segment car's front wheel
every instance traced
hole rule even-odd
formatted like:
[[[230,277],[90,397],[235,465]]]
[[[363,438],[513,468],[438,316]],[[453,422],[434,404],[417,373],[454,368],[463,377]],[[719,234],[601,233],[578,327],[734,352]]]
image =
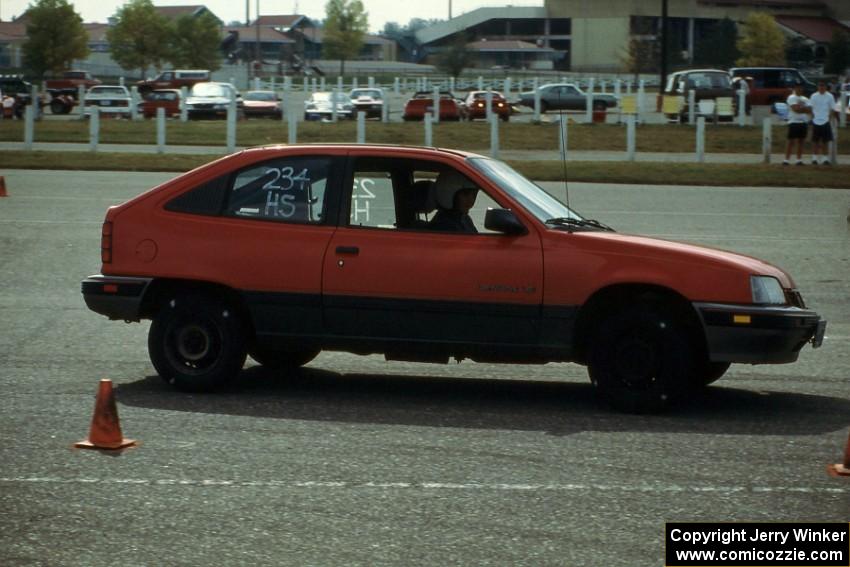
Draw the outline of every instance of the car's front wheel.
[[[208,295],[191,295],[177,294],[167,299],[154,318],[149,332],[148,345],[151,360],[156,370],[165,381],[181,390],[197,392],[216,390],[235,379],[245,362],[247,350],[245,327],[241,317],[230,305],[218,298]]]
[[[732,365],[728,362],[711,362],[706,360],[694,370],[691,382],[693,386],[698,388],[708,386],[721,378]]]
[[[607,316],[594,328],[588,354],[588,367],[591,381],[602,398],[616,408],[626,412],[639,413],[659,411],[687,389],[694,367],[694,350],[687,328],[672,311],[661,306],[636,306]]]
[[[278,370],[292,370],[301,367],[313,360],[319,353],[320,349],[308,349],[278,350],[255,346],[249,352],[251,357],[260,364],[267,367]]]

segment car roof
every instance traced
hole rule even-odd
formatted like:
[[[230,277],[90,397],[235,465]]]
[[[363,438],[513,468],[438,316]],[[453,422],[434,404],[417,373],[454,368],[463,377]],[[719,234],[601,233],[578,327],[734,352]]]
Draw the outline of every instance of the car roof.
[[[692,73],[719,73],[728,75],[729,73],[728,71],[717,69],[689,69],[687,70],[683,70],[673,73],[673,75],[680,75]]]
[[[337,153],[341,150],[349,150],[354,154],[370,153],[391,150],[395,153],[409,153],[413,159],[418,155],[427,154],[434,156],[469,158],[470,157],[487,157],[480,154],[455,149],[421,146],[409,146],[394,144],[366,144],[344,143],[333,144],[325,143],[317,143],[315,144],[274,144],[254,147],[243,151],[248,152],[254,152],[285,149],[298,150],[310,149],[319,152],[325,150]]]

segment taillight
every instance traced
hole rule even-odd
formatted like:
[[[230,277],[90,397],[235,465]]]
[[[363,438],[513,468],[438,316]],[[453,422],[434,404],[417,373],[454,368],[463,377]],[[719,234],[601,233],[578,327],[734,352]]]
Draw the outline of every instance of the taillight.
[[[109,221],[105,221],[102,227],[101,250],[101,259],[104,264],[108,264],[112,262],[112,245],[113,223]]]

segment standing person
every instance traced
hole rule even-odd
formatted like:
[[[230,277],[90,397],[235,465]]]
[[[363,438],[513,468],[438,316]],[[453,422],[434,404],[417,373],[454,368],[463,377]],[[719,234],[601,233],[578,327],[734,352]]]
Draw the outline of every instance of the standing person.
[[[785,158],[782,165],[788,165],[792,151],[792,147],[796,142],[796,154],[797,158],[796,165],[800,166],[804,165],[802,160],[803,146],[807,135],[809,115],[810,111],[808,101],[802,93],[802,84],[798,82],[793,87],[793,93],[787,98],[788,114],[788,131]]]
[[[813,124],[812,137],[813,151],[812,164],[830,165],[828,154],[829,144],[833,139],[831,120],[835,112],[835,99],[831,93],[827,91],[826,84],[822,79],[818,84],[818,90],[810,97],[810,103]]]

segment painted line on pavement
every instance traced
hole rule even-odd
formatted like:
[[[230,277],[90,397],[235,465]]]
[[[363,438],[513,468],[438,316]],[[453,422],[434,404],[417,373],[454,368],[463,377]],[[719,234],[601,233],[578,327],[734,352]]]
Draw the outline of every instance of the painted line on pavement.
[[[501,491],[516,492],[542,491],[549,492],[613,492],[659,494],[673,493],[750,494],[776,493],[785,494],[850,494],[850,487],[758,486],[654,485],[571,483],[567,484],[515,483],[386,482],[378,481],[363,482],[329,481],[267,480],[179,479],[100,478],[77,477],[73,478],[48,477],[0,477],[0,484],[54,484],[171,486],[208,487],[320,489],[324,488],[357,490],[362,489],[403,490]]]

